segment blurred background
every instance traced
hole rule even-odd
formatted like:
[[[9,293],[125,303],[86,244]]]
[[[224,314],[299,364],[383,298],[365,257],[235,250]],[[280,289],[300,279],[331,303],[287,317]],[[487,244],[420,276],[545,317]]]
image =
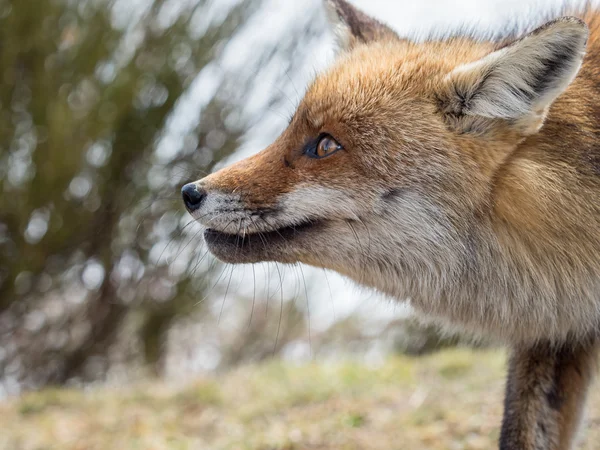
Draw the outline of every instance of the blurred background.
[[[300,266],[264,265],[236,267],[222,265],[206,253],[199,229],[180,204],[180,186],[265,147],[286,125],[308,82],[333,59],[333,40],[319,0],[0,0],[0,321],[0,398],[49,385],[81,386],[96,382],[121,383],[152,376],[178,379],[222,371],[238,365],[273,358],[295,361],[351,358],[372,363],[382,360],[390,351],[418,354],[459,341],[459,337],[440,337],[434,329],[413,324],[407,308],[357,288],[331,273]],[[419,36],[467,23],[489,35],[499,35],[514,22],[525,24],[539,11],[557,7],[563,1],[481,0],[401,2],[357,0],[353,3],[389,22],[403,35]]]

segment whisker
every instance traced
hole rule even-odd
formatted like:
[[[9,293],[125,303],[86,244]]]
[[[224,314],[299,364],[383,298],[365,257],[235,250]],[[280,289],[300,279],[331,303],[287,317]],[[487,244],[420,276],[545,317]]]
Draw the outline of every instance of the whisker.
[[[225,272],[227,268],[226,264],[223,270],[217,279],[212,287],[207,293],[204,298],[199,301],[194,305],[198,305],[206,300],[218,284],[221,278]],[[215,258],[211,267],[210,272],[218,262],[219,261]],[[232,221],[227,224],[228,227],[233,221]],[[209,253],[208,250],[205,255]]]
[[[285,74],[289,80],[296,94],[297,98],[296,102],[298,103],[300,100],[301,96],[293,80],[289,74],[289,71],[287,70],[286,69]],[[295,105],[293,105],[293,108],[295,109],[298,107]]]
[[[222,303],[221,308],[219,315],[218,324],[220,324],[225,304],[230,287],[233,274],[235,266],[233,265],[232,264],[232,269],[230,274],[229,279],[225,293]],[[239,224],[237,236],[236,241],[236,257],[239,249],[239,242],[240,234],[243,222],[242,219],[239,219]]]
[[[207,249],[204,253],[202,257],[200,257],[198,261],[195,264],[191,272],[190,273],[190,278],[192,278],[195,274],[200,265],[207,256],[210,255],[210,251]]]
[[[248,326],[248,329],[252,328],[251,327],[254,311],[256,299],[256,279],[255,264],[252,264],[253,282],[253,296],[251,310]]]
[[[226,299],[230,288],[232,277],[235,267],[234,265],[231,265],[231,270],[228,282],[225,293],[223,299],[218,319],[218,324],[220,325],[224,309]]]
[[[360,272],[361,272],[360,284],[362,284],[366,265],[366,255],[364,251],[364,249],[360,240],[358,234],[352,225],[352,223],[348,221],[344,221],[349,227],[354,235],[355,238],[359,246],[360,250],[360,260],[361,268]]]
[[[288,121],[288,117],[279,111],[276,110],[270,107],[265,108],[272,113],[276,115],[287,123]]]
[[[194,267],[190,273],[190,277],[193,277],[196,272],[200,266],[200,265],[204,260],[210,253],[211,252],[207,249],[204,253],[204,255],[195,263]],[[216,216],[211,219],[211,221],[219,217],[223,216],[223,214],[217,214]],[[213,269],[215,264],[216,264],[216,259],[214,262],[213,260],[213,265],[211,266],[209,271]],[[229,226],[229,224],[226,225]],[[203,216],[204,217],[207,215]]]
[[[219,276],[211,288],[200,301],[199,301],[194,305],[196,306],[200,305],[202,303],[207,300],[209,296],[218,284],[220,281],[223,275],[228,267],[228,265],[225,265]]]
[[[328,286],[328,289],[330,298],[330,302],[332,309],[333,317],[334,321],[337,321],[336,315],[335,306],[333,299],[332,291],[330,283],[328,278],[327,271],[327,270],[323,268],[322,270],[325,276],[326,282]]]
[[[305,278],[302,266],[299,266],[301,272],[304,285],[305,296],[307,309],[308,328],[308,332],[309,346],[310,355],[312,358],[312,344],[311,327],[310,322],[311,318],[310,313],[310,305],[308,296],[308,292]]]
[[[267,265],[266,286],[266,298],[265,313],[265,317],[268,317],[269,304],[269,300],[270,294],[269,296],[270,286],[270,265]],[[265,240],[262,232],[257,231],[258,236],[262,243],[264,248],[267,249],[267,244]],[[252,216],[250,216],[249,218],[252,223],[257,230],[261,229],[257,225]]]
[[[281,287],[280,292],[281,290],[280,297],[280,308],[279,319],[276,337],[275,343],[273,351],[273,356],[275,356],[279,339],[281,327],[282,318],[283,314],[283,305],[284,301],[283,288],[283,279],[281,275],[281,273],[277,264],[275,264],[275,266],[279,275],[280,283]]]
[[[183,227],[179,230],[179,234],[172,237],[166,245],[159,256],[155,265],[156,268],[159,264],[161,259],[167,249],[174,241],[176,239],[182,235],[186,228],[187,228],[196,221],[192,220],[189,222]]]
[[[189,246],[195,239],[199,234],[203,232],[202,228],[201,230],[200,228],[191,238],[187,243],[181,250],[177,252],[176,256],[171,261],[171,263],[177,259]],[[166,249],[166,247],[163,251],[163,254]],[[169,264],[169,261],[167,261],[167,264]],[[162,252],[161,255],[162,257]],[[158,260],[157,263],[158,265]]]
[[[175,201],[175,197],[173,196],[163,198],[157,197],[153,197],[152,199],[148,199],[149,205],[143,208],[138,214],[144,217],[146,217],[146,211],[152,207],[158,201],[166,200]],[[140,228],[149,220],[152,218],[146,218],[140,221],[136,229],[135,235],[138,235]],[[127,209],[131,208],[134,202],[133,200],[127,207]]]
[[[269,263],[267,266],[267,274],[266,279],[267,277],[266,290],[266,297],[265,314],[265,318],[269,317],[268,316],[269,307],[270,291],[270,279],[271,281],[270,272],[271,267]]]

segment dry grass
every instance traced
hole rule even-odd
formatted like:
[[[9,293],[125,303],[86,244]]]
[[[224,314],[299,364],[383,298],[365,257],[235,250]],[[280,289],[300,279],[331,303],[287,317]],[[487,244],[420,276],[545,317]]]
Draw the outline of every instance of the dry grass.
[[[68,390],[51,390],[27,395],[0,405],[0,449],[13,450],[163,449],[250,450],[297,450],[301,449],[370,450],[410,449],[414,450],[495,449],[500,420],[505,358],[501,352],[475,352],[460,349],[448,351],[420,359],[393,357],[376,369],[355,363],[294,365],[273,362],[262,366],[241,368],[222,377],[206,379],[183,386],[152,383],[121,390],[99,389],[87,392]],[[600,450],[600,393],[594,390],[590,404],[588,422],[581,449]]]

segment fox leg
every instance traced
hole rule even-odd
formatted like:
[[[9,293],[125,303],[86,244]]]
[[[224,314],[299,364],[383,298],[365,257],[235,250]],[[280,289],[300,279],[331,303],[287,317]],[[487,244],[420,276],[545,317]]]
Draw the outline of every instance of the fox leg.
[[[590,342],[584,345],[566,345],[562,348],[541,343],[528,349],[519,348],[515,349],[510,360],[506,392],[504,417],[500,440],[500,450],[571,450],[581,421],[588,388],[593,379],[596,368],[597,342]]]

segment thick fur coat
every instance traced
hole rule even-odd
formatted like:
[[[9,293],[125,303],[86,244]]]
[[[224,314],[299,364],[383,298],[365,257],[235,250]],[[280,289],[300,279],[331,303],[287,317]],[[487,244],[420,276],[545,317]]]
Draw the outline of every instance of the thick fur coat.
[[[568,449],[572,445],[588,383],[592,378],[600,320],[600,14],[595,11],[557,18],[515,39],[496,41],[477,40],[468,35],[417,42],[399,38],[391,29],[341,0],[326,0],[325,4],[341,49],[338,60],[312,83],[286,131],[266,150],[183,189],[189,211],[208,228],[204,236],[212,252],[224,262],[251,263],[261,261],[300,262],[331,269],[400,300],[408,300],[417,311],[448,326],[500,339],[516,348],[510,371],[502,449]]]

